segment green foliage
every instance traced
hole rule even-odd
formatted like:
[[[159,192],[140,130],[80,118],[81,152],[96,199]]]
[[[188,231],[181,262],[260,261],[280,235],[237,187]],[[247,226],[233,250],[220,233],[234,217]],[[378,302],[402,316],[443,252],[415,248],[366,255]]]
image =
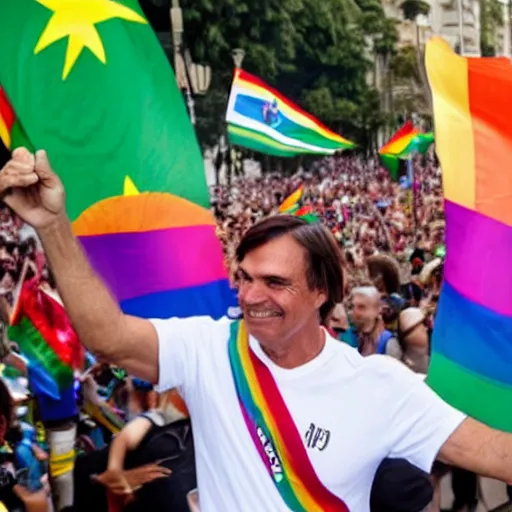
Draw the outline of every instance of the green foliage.
[[[412,79],[420,85],[421,80],[418,68],[417,55],[417,51],[415,47],[411,45],[408,45],[401,48],[392,59],[390,65],[395,79],[400,81]]]
[[[411,21],[415,21],[419,15],[428,15],[430,11],[430,5],[426,1],[422,0],[405,0],[400,6],[402,10],[404,18]]]
[[[233,70],[231,53],[234,48],[242,48],[247,52],[242,67],[260,77],[328,125],[348,138],[360,140],[361,135],[370,140],[384,120],[379,114],[379,96],[368,84],[367,75],[373,64],[367,46],[368,37],[373,41],[373,53],[388,57],[394,55],[398,36],[395,21],[386,19],[380,0],[259,0],[180,0],[183,12],[186,43],[195,61],[209,64],[212,69],[212,84],[207,94],[197,99],[197,131],[200,142],[205,147],[216,143],[225,130],[224,118]]]
[[[480,0],[480,23],[481,39],[480,37],[481,52],[482,56],[496,56],[496,33],[498,28],[502,28],[504,25],[504,16],[503,7],[499,1],[500,0]]]

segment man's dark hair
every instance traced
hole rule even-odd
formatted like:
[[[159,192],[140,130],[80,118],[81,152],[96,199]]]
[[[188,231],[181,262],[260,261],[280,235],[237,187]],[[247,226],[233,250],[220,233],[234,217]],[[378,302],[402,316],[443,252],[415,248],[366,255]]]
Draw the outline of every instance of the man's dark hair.
[[[327,296],[327,300],[320,308],[320,316],[323,324],[335,305],[343,301],[343,258],[335,239],[327,229],[319,223],[308,223],[297,217],[286,215],[277,215],[268,218],[254,225],[245,233],[236,250],[236,261],[240,264],[247,254],[272,240],[285,235],[290,235],[305,250],[307,266],[307,282],[310,289],[323,291]]]

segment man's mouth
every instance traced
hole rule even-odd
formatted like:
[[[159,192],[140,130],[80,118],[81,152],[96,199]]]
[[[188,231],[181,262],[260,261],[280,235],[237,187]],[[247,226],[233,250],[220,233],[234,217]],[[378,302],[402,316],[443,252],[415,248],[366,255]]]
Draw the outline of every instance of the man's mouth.
[[[267,318],[278,317],[282,316],[281,313],[274,311],[260,311],[248,310],[247,312],[247,316],[251,318]]]

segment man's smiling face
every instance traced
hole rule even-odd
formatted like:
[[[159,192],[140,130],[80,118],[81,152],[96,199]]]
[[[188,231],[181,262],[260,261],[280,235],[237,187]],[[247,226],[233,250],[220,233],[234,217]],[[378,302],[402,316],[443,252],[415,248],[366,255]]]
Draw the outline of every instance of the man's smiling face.
[[[307,276],[308,270],[305,250],[289,235],[282,235],[249,252],[239,264],[238,274],[239,300],[248,331],[263,345],[270,349],[283,343],[303,327],[314,315],[318,315],[318,309],[325,300],[325,294],[317,290],[312,290],[308,287]]]

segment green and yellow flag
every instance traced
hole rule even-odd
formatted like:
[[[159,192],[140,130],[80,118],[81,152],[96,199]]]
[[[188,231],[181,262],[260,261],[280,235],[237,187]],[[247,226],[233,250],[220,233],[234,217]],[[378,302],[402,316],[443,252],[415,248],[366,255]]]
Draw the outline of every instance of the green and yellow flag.
[[[63,180],[67,195],[67,208],[75,233],[80,239],[92,263],[109,285],[125,312],[142,316],[160,317],[201,315],[222,316],[234,300],[227,278],[221,247],[215,235],[215,221],[208,210],[209,200],[201,153],[172,69],[154,33],[136,0],[15,0],[4,3],[0,15],[0,119],[0,137],[10,149],[26,144],[33,149],[46,149],[53,167]]]
[[[170,192],[206,207],[209,203],[202,157],[171,68],[154,33],[136,0],[17,0],[3,5],[0,17],[0,83],[18,121],[10,138],[11,147],[25,143],[22,127],[33,147],[47,149],[53,165],[63,180],[67,191],[67,206],[71,219],[75,220],[85,209],[102,199],[122,194],[127,175],[140,191]]]

